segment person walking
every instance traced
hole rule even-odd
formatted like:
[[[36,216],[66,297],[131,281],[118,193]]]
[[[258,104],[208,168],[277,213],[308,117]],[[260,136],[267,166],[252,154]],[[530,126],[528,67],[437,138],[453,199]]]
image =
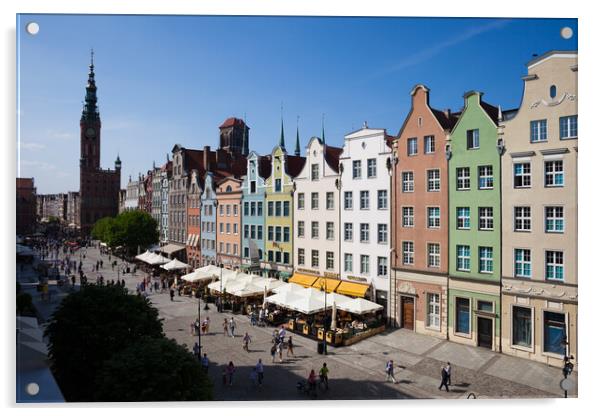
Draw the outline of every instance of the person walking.
[[[276,362],[275,361],[276,354],[277,350],[277,344],[275,343],[274,342],[271,348],[270,352],[272,359],[272,363]]]
[[[208,358],[206,352],[201,359],[201,364],[202,368],[206,375],[207,373],[208,375],[209,362]]]
[[[392,381],[395,385],[397,382],[394,376],[394,365],[393,360],[389,360],[386,365],[386,372],[387,376],[386,381]]]
[[[450,362],[447,362],[447,364],[445,367],[447,374],[447,382],[448,386],[452,384],[451,379],[451,366]]]
[[[323,363],[323,365],[319,372],[319,376],[322,383],[323,382],[326,388],[326,390],[329,390],[328,377],[329,370],[326,363]]]
[[[198,343],[199,342],[195,342],[195,343],[193,347],[193,353],[197,359],[198,359],[200,352],[200,347]]]
[[[175,293],[173,288],[171,288],[170,291],[170,299],[173,303],[174,299]]]
[[[209,334],[210,326],[210,319],[208,315],[205,320],[206,324],[206,334]]]
[[[195,325],[194,321],[191,321],[190,326],[190,335],[193,336],[195,335],[194,329],[195,331]]]
[[[257,363],[255,367],[255,370],[257,374],[257,378],[259,386],[261,387],[263,383],[264,375],[264,369],[263,364],[261,358],[259,358]]]
[[[206,319],[202,321],[201,326],[201,333],[202,335],[206,335],[207,331],[207,321]]]
[[[233,378],[235,371],[235,367],[232,361],[230,361],[227,368],[227,371],[229,386],[232,386],[233,384]]]
[[[279,356],[280,362],[281,363],[283,362],[283,358],[282,355],[283,351],[283,346],[284,342],[283,341],[279,341],[278,343],[277,350]]]
[[[448,383],[448,375],[447,371],[445,367],[441,367],[441,381],[440,385],[438,389],[441,390],[442,387],[445,387],[446,391],[449,392]]]
[[[228,323],[227,318],[224,318],[223,326],[223,330],[224,336],[227,336],[229,333],[228,327],[229,327]]]
[[[289,336],[289,338],[287,344],[287,356],[288,358],[290,354],[291,355],[294,357],[293,345],[292,336]]]
[[[233,337],[234,339],[235,335],[234,333],[236,326],[236,324],[233,317],[231,317],[230,320],[229,324],[231,337]]]
[[[243,349],[248,352],[249,352],[248,344],[251,342],[251,338],[247,331],[246,333],[245,331],[245,335],[243,338]]]

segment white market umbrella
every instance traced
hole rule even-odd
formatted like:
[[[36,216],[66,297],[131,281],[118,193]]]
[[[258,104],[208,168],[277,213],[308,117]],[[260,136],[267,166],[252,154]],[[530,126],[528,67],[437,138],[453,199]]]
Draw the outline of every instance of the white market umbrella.
[[[177,259],[174,259],[165,264],[160,267],[162,268],[169,271],[186,269],[190,267],[188,264],[182,262]]]
[[[333,292],[327,294],[326,299],[327,305],[330,307],[334,307],[334,304],[339,305],[350,301],[354,299],[353,298]]]
[[[334,331],[335,331],[337,327],[337,323],[336,319],[337,315],[336,310],[336,302],[333,302],[332,310],[331,327],[330,329]]]
[[[383,309],[383,306],[373,302],[367,300],[362,298],[355,298],[339,305],[338,308],[345,311],[356,314],[364,314],[377,311],[378,310]]]
[[[273,293],[301,293],[301,292],[306,289],[302,286],[295,283],[283,283],[283,284],[279,286],[272,289]]]
[[[313,292],[307,290],[301,293],[294,293],[293,296],[299,296],[298,300],[295,300],[289,305],[291,310],[292,309],[305,314],[313,314],[322,311],[326,309],[323,297],[320,296],[320,292],[311,288],[307,288],[313,290]]]
[[[150,254],[145,261],[149,264],[154,265],[159,265],[169,263],[170,261],[169,259],[161,255],[150,253]]]
[[[181,278],[186,281],[191,282],[200,282],[209,281],[213,280],[214,276],[214,275],[208,273],[202,272],[197,269],[191,273],[182,276]]]
[[[290,306],[294,301],[302,299],[301,298],[300,294],[296,293],[287,292],[277,293],[274,295],[270,296],[265,299],[265,302],[288,308],[290,308]]]
[[[146,261],[151,254],[148,250],[143,253],[136,256],[135,258],[141,261],[147,262]]]

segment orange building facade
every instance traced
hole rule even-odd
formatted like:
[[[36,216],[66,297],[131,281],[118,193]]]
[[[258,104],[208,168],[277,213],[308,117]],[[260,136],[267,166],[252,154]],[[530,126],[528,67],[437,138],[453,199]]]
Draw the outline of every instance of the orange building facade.
[[[218,264],[222,263],[225,268],[236,270],[240,268],[241,264],[241,240],[242,214],[241,210],[242,190],[242,181],[233,177],[227,177],[218,182],[216,191],[217,205],[217,213],[216,217],[217,221],[216,238],[217,242],[216,247]]]

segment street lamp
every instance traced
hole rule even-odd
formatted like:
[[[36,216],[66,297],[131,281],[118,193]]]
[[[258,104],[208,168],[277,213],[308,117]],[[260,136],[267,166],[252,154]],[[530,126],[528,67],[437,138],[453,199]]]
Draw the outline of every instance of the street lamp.
[[[563,366],[562,371],[564,378],[561,382],[561,387],[564,391],[564,397],[568,399],[568,391],[572,386],[572,382],[567,377],[573,372],[574,365],[571,361],[575,357],[572,355],[568,355],[568,348],[569,344],[566,334],[563,339],[563,342],[565,345],[564,365]]]
[[[220,266],[220,295],[219,300],[220,298],[220,304],[218,312],[220,312],[220,314],[223,310],[223,296],[222,298],[223,292],[223,263],[220,263],[219,268]]]
[[[327,313],[326,315],[327,301],[327,300],[326,279],[325,281],[325,278],[322,283],[321,288],[324,292],[324,308],[323,329],[323,354],[327,356],[327,350],[326,333],[327,329],[326,324]]]

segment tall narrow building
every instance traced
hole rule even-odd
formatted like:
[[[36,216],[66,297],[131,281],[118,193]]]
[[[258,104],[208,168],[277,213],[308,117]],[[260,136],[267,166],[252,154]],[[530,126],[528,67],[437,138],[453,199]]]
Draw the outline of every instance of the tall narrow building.
[[[97,102],[97,90],[95,79],[93,56],[92,52],[86,89],[85,102],[80,121],[80,220],[81,230],[84,235],[89,233],[95,222],[104,217],[117,215],[119,206],[120,177],[121,173],[121,162],[118,156],[113,170],[100,168],[100,156],[101,122]]]

